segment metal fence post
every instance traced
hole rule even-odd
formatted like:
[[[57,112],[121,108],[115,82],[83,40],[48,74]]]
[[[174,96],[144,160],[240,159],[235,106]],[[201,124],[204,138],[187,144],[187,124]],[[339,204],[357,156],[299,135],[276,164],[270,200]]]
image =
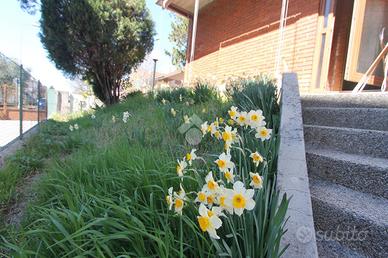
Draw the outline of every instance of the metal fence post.
[[[40,96],[41,84],[39,80],[38,79],[37,91],[38,89],[37,98],[37,107],[38,115],[37,113],[38,125],[40,122],[40,104],[41,94]]]
[[[22,139],[23,137],[23,90],[24,92],[23,87],[23,65],[20,65],[20,72],[19,85],[20,89],[19,104],[19,138]]]

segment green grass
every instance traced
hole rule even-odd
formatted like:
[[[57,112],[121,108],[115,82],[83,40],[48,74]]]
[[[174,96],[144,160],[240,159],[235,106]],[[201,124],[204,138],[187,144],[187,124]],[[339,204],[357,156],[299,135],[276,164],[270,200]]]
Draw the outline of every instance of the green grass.
[[[180,182],[175,173],[176,160],[191,149],[177,129],[183,122],[183,116],[196,114],[204,121],[211,121],[220,116],[225,117],[232,102],[223,102],[215,97],[199,101],[194,105],[187,106],[185,101],[174,101],[184,91],[170,94],[172,101],[164,105],[160,103],[160,94],[156,101],[151,98],[137,95],[131,96],[123,103],[95,111],[96,119],[91,119],[89,114],[67,122],[48,122],[37,136],[33,137],[24,149],[8,162],[4,171],[0,172],[0,183],[9,190],[0,191],[0,200],[5,206],[12,198],[16,183],[33,170],[43,171],[44,175],[35,189],[39,198],[30,206],[19,230],[8,226],[0,232],[0,256],[11,255],[17,257],[177,257],[214,257],[216,253],[236,257],[238,245],[248,248],[240,252],[247,254],[254,252],[256,257],[276,257],[280,254],[279,241],[284,231],[283,225],[287,201],[283,200],[281,207],[277,206],[279,197],[274,188],[278,140],[275,136],[270,142],[260,145],[247,135],[246,147],[260,149],[268,158],[268,165],[261,169],[266,174],[265,189],[257,197],[257,205],[254,214],[244,217],[245,223],[236,218],[234,223],[240,224],[239,230],[249,225],[260,225],[260,228],[252,228],[239,234],[249,234],[253,242],[249,245],[244,245],[241,240],[226,239],[225,243],[211,241],[207,234],[202,233],[196,222],[197,210],[189,205],[185,210],[184,216],[178,216],[169,210],[165,202],[166,191],[171,185],[177,190]],[[211,161],[222,147],[221,143],[208,139],[197,146],[198,154]],[[189,176],[186,192],[195,190],[203,183]],[[275,101],[270,109],[272,125],[276,128],[278,124],[278,115]],[[132,115],[126,124],[121,121],[123,111],[129,111]],[[80,129],[72,132],[68,129],[70,124],[79,124]],[[178,112],[175,118],[169,113],[172,107]],[[204,96],[208,96],[208,89],[199,89]],[[17,167],[15,179],[10,179],[14,174],[12,166]],[[272,94],[271,99],[276,98],[275,92],[262,95]],[[116,123],[111,122],[113,114],[116,118]],[[28,163],[23,161],[28,158],[32,159]],[[25,163],[28,167],[18,167]],[[204,164],[200,169],[207,169]]]

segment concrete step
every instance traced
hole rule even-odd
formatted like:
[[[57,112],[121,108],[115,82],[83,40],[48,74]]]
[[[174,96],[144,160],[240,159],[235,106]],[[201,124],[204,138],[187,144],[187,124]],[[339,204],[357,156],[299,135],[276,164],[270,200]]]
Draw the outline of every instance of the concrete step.
[[[388,159],[375,158],[362,155],[349,154],[328,149],[317,149],[306,144],[306,156],[309,176],[314,177],[318,177],[350,188],[354,190],[376,195],[381,197],[388,198]]]
[[[352,250],[336,241],[331,240],[327,240],[326,241],[325,236],[319,237],[321,236],[318,236],[317,243],[318,254],[320,258],[366,258],[366,256],[359,253],[353,250]]]
[[[330,240],[337,241],[341,244],[368,257],[388,257],[388,199],[377,197],[369,194],[358,192],[337,184],[322,180],[310,178],[310,187],[313,209],[315,227],[318,242],[323,237]]]
[[[354,128],[376,130],[384,131],[388,131],[388,108],[349,108],[327,107],[303,107],[303,116],[304,124],[313,125]]]
[[[310,125],[304,125],[304,130],[305,142],[313,147],[321,149],[327,148],[348,153],[366,155],[379,158],[388,158],[388,132],[386,131],[367,130],[363,129],[346,128]]]
[[[336,93],[314,94],[306,94],[301,96],[302,104],[303,107],[353,107],[376,108],[388,108],[388,92],[384,93],[378,92],[364,92],[359,94],[345,93]]]

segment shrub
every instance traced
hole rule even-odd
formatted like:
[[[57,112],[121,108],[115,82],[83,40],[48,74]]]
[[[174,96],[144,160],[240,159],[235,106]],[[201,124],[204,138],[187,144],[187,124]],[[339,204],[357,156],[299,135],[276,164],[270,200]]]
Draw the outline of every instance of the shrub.
[[[215,89],[210,86],[206,83],[201,82],[197,82],[197,83],[194,89],[193,100],[194,98],[195,103],[204,103],[208,101],[213,100],[217,98],[217,93]]]
[[[121,97],[121,100],[124,101],[129,98],[140,96],[144,95],[142,94],[144,93],[140,90],[131,90],[133,91],[129,92],[125,95]]]
[[[193,93],[191,89],[183,87],[179,87],[181,88],[161,90],[156,93],[156,100],[161,103],[163,100],[167,101],[171,103],[176,103],[188,101],[193,98]]]
[[[263,115],[267,118],[267,122],[271,128],[273,126],[274,120],[278,120],[280,111],[278,103],[278,95],[276,86],[274,80],[267,76],[258,76],[253,78],[247,79],[240,79],[230,82],[227,87],[227,94],[232,98],[233,102],[240,108],[248,110],[258,108],[263,111]]]

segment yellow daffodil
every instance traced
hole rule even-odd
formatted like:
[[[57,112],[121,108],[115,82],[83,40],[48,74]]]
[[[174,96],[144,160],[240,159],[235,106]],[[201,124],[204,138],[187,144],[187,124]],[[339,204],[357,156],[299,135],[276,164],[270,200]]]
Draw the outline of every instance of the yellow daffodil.
[[[192,161],[197,159],[198,158],[195,152],[196,150],[197,149],[192,149],[191,152],[186,154],[185,158],[188,162],[190,166],[192,165]]]
[[[264,158],[263,160],[262,154],[261,156],[258,152],[253,152],[255,153],[251,153],[250,157],[252,158],[253,162],[254,163],[256,167],[262,162],[263,162]]]
[[[228,183],[233,183],[234,181],[234,175],[232,171],[233,170],[226,170],[224,173],[224,175]]]
[[[227,193],[227,197],[226,201],[227,205],[233,208],[234,213],[240,216],[243,214],[244,210],[252,210],[255,206],[255,202],[253,199],[254,194],[254,190],[252,189],[246,189],[241,181],[238,181],[234,183],[233,187],[233,191],[228,191]]]
[[[228,205],[227,200],[229,193],[233,190],[225,188],[224,186],[220,186],[220,188],[218,192],[217,199],[217,203],[222,210],[226,210],[228,213],[233,214],[233,209],[232,207]]]
[[[221,139],[222,137],[222,136],[219,130],[218,130],[214,132],[214,137],[217,139]]]
[[[211,135],[214,136],[218,130],[218,127],[214,122],[210,124],[208,130],[209,132],[210,130]]]
[[[232,106],[228,112],[229,115],[231,119],[235,120],[238,115],[238,112],[237,107],[233,106]]]
[[[197,198],[196,196],[195,202],[198,202],[207,204],[207,196],[205,192],[203,191],[201,191],[197,193]]]
[[[232,143],[236,141],[237,137],[237,131],[236,129],[232,130],[233,129],[229,126],[226,126],[224,132],[222,134],[222,138],[225,143],[230,145]]]
[[[261,110],[251,110],[248,114],[248,123],[252,128],[256,128],[261,127],[265,125],[264,117]]]
[[[215,195],[211,194],[209,194],[208,196],[207,194],[206,201],[207,205],[210,207],[214,204],[215,200]]]
[[[170,210],[172,209],[173,203],[173,187],[170,187],[168,190],[168,195],[166,197],[166,201],[168,205]]]
[[[176,171],[179,177],[182,177],[187,166],[187,162],[185,160],[179,161],[179,160],[177,161],[178,163],[176,167]]]
[[[224,123],[224,120],[221,116],[218,120],[220,124]]]
[[[205,178],[206,184],[203,189],[204,190],[207,192],[213,193],[217,191],[219,186],[217,182],[214,179],[211,170]]]
[[[222,222],[220,218],[213,212],[206,208],[204,204],[200,204],[199,211],[199,215],[201,215],[197,217],[200,228],[203,232],[208,232],[209,236],[212,238],[216,239],[220,239],[220,238],[217,234],[216,230],[222,226]]]
[[[228,170],[232,170],[234,168],[234,164],[231,160],[231,158],[230,154],[222,153],[219,157],[215,162],[216,163],[218,167],[221,172],[224,172]]]
[[[184,123],[189,124],[190,123],[190,119],[188,115],[184,115]]]
[[[250,172],[250,176],[252,180],[250,184],[253,188],[258,189],[262,188],[263,183],[263,179],[258,173],[254,173]]]
[[[268,129],[265,127],[261,127],[256,129],[257,133],[256,132],[255,137],[262,140],[263,141],[267,140],[271,138],[272,130],[273,129]]]
[[[207,121],[202,124],[201,125],[201,131],[204,136],[207,132],[208,132],[209,128],[208,122]]]
[[[248,116],[247,112],[240,112],[237,117],[236,121],[240,126],[244,126],[248,125]]]
[[[184,190],[181,185],[179,193],[174,192],[175,197],[174,206],[175,212],[181,215],[182,215],[182,209],[183,209],[186,197],[186,195]]]
[[[174,108],[171,108],[170,113],[171,111],[172,116],[175,117],[177,113],[176,112]]]

